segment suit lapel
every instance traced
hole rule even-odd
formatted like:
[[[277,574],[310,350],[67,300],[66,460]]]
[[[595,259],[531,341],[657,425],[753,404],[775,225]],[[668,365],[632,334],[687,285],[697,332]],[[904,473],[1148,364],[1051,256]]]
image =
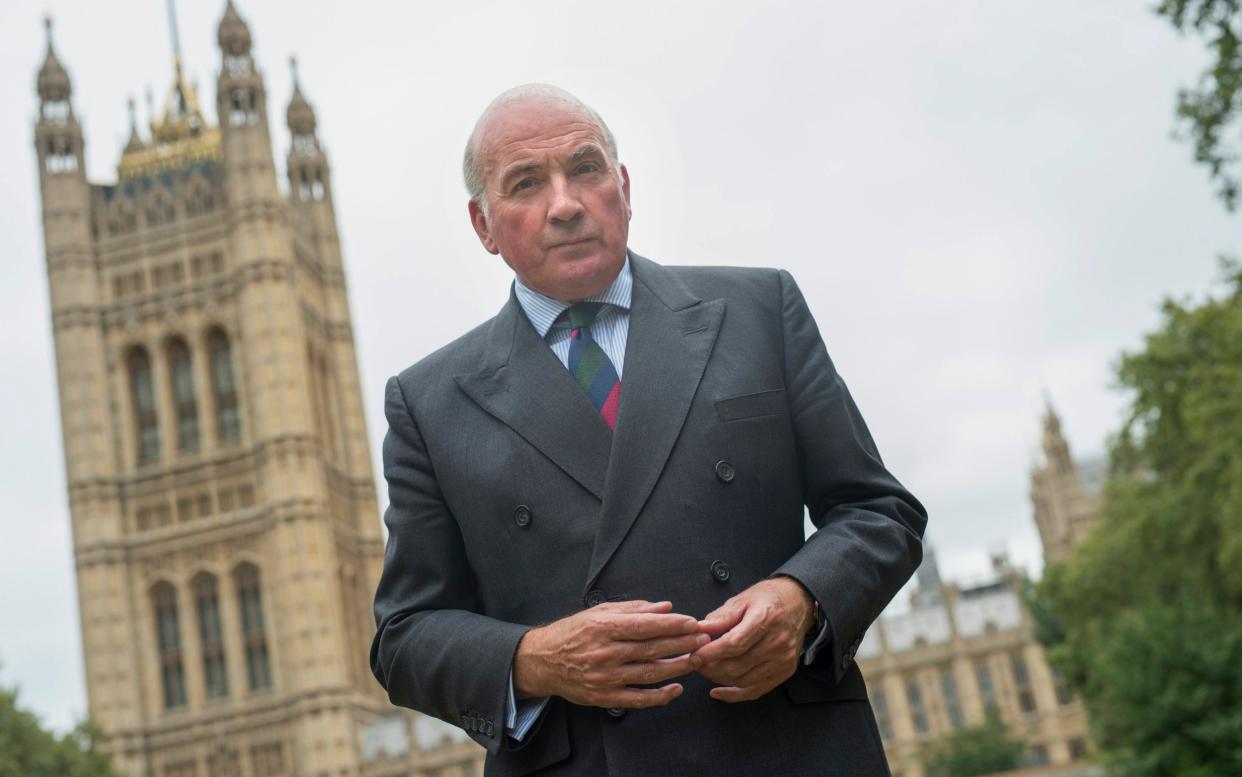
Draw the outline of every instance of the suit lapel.
[[[631,253],[634,287],[618,417],[603,492],[603,504],[586,587],[590,588],[627,534],[657,482],[682,427],[713,348],[724,313],[725,300],[703,302],[688,291],[678,278],[666,269]]]
[[[483,364],[478,372],[455,376],[459,387],[488,413],[507,425],[597,498],[602,499],[612,434],[607,425],[576,382],[531,325],[513,294],[493,322]]]

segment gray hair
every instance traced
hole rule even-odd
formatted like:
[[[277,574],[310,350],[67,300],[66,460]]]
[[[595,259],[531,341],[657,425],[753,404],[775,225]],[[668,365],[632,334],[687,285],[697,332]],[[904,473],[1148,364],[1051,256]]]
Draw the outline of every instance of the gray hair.
[[[567,91],[549,84],[532,83],[514,87],[498,95],[487,107],[479,117],[467,141],[463,156],[462,168],[465,185],[471,200],[477,203],[486,217],[489,209],[486,195],[485,184],[477,159],[477,143],[480,130],[486,119],[498,109],[512,102],[532,97],[565,103],[583,111],[599,130],[604,142],[609,161],[615,165],[618,160],[618,147],[614,136],[598,112]]]

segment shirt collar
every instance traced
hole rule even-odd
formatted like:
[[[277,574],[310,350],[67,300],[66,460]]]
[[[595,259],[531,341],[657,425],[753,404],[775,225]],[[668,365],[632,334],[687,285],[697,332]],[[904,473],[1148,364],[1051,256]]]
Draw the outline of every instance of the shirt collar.
[[[540,337],[545,337],[557,318],[571,303],[549,297],[525,285],[520,279],[515,277],[514,288],[517,299],[527,317]],[[590,297],[583,301],[602,302],[628,311],[631,305],[633,282],[628,253],[623,266],[611,285],[601,293]]]

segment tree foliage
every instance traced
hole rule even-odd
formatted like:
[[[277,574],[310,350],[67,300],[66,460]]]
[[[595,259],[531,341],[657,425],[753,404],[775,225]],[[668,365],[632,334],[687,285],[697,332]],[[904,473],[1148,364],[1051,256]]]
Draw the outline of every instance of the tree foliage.
[[[1143,350],[1123,356],[1118,372],[1120,384],[1134,396],[1126,421],[1111,447],[1102,519],[1064,563],[1047,569],[1035,597],[1049,623],[1039,633],[1050,645],[1050,656],[1084,694],[1097,742],[1122,774],[1135,776],[1242,774],[1242,270],[1226,262],[1227,293],[1198,303],[1166,301],[1161,327],[1147,338]]]
[[[1239,44],[1242,37],[1242,0],[1162,0],[1156,8],[1156,13],[1168,19],[1180,33],[1193,32],[1205,38],[1212,55],[1212,63],[1200,77],[1197,87],[1180,89],[1177,101],[1177,115],[1188,131],[1193,144],[1196,161],[1207,165],[1218,186],[1218,194],[1230,211],[1236,209],[1242,176],[1242,110],[1242,48]]]
[[[1011,735],[1006,725],[994,713],[990,713],[984,722],[976,726],[958,729],[935,744],[926,762],[928,774],[938,777],[979,777],[1018,768],[1026,744],[1022,740]]]
[[[61,738],[43,728],[34,714],[19,707],[16,691],[0,688],[0,777],[121,777],[110,766],[107,758],[96,749],[101,735],[92,725],[82,724]]]

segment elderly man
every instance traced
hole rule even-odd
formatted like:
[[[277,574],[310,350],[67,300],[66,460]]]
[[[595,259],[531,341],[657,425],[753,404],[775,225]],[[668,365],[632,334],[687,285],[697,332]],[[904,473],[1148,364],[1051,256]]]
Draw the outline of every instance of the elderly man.
[[[486,775],[851,775],[889,773],[861,676],[852,659],[865,630],[919,564],[926,513],[886,469],[791,276],[780,270],[662,266],[629,251],[630,180],[612,135],[597,113],[563,90],[536,84],[504,92],[483,112],[467,144],[464,163],[471,222],[485,250],[500,255],[515,275],[512,294],[496,316],[393,378],[386,384],[384,470],[389,489],[387,553],[375,603],[378,631],[371,650],[371,668],[394,702],[460,725],[487,750]],[[818,530],[804,538],[804,506]]]

